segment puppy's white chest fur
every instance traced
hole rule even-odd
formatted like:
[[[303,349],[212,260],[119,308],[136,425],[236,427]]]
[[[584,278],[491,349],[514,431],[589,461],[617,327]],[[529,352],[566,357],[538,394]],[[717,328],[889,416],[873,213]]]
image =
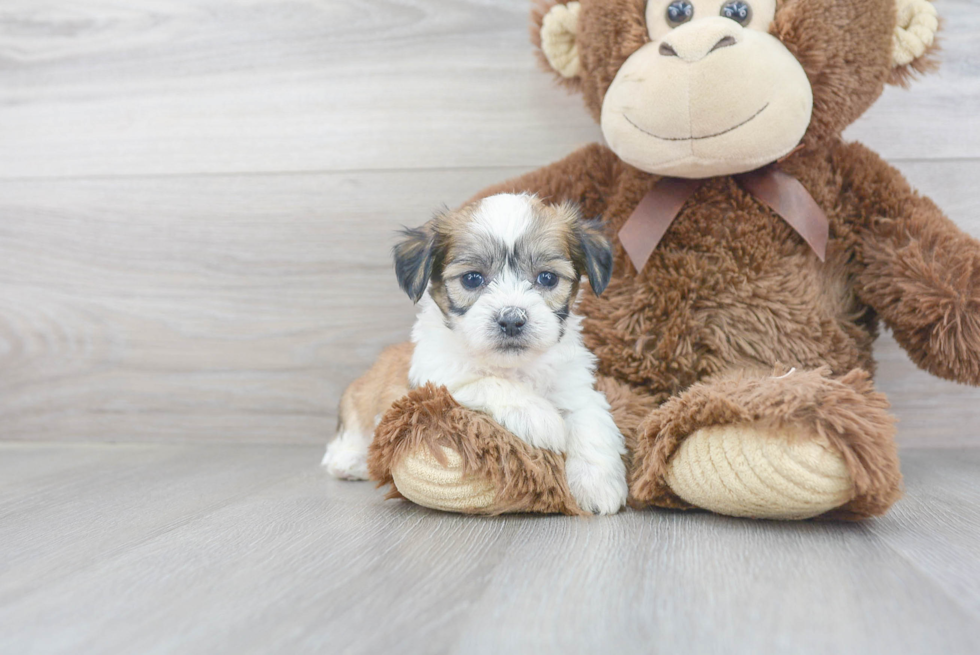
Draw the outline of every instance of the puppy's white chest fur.
[[[420,386],[428,382],[445,386],[457,401],[465,407],[487,413],[504,427],[531,445],[561,452],[567,450],[565,416],[580,403],[594,400],[594,358],[581,342],[581,317],[571,313],[565,322],[565,332],[557,344],[540,354],[526,356],[519,366],[512,359],[504,365],[493,357],[476,355],[465,341],[445,325],[443,315],[433,301],[426,296],[413,332],[415,347],[409,378],[412,386]]]

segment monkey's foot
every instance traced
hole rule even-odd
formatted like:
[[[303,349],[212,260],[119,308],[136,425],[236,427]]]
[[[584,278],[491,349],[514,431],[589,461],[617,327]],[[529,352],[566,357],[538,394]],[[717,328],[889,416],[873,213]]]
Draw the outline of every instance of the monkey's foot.
[[[637,432],[630,485],[633,504],[681,508],[698,507],[726,515],[774,519],[802,519],[822,515],[852,520],[883,514],[902,493],[893,423],[884,396],[875,392],[867,372],[857,369],[837,378],[827,368],[780,375],[735,371],[694,385],[651,411]]]
[[[726,425],[700,429],[681,443],[668,465],[666,480],[671,490],[684,501],[694,506],[732,516],[778,519],[803,519],[820,515],[844,505],[854,497],[854,486],[843,456],[817,435],[793,434],[792,430],[756,425]]]
[[[530,446],[498,425],[487,415],[464,408],[455,401],[444,387],[428,385],[411,392],[392,406],[382,419],[369,450],[368,465],[371,478],[394,487],[388,497],[402,497],[430,508],[461,513],[490,514],[521,512],[583,514],[570,493],[566,479],[564,458],[561,454]]]
[[[475,475],[467,475],[463,466],[463,460],[455,450],[441,446],[441,452],[446,464],[441,463],[425,446],[409,453],[390,469],[394,487],[405,498],[421,506],[444,511],[467,513],[485,513],[493,506],[496,496],[496,490],[492,482]]]

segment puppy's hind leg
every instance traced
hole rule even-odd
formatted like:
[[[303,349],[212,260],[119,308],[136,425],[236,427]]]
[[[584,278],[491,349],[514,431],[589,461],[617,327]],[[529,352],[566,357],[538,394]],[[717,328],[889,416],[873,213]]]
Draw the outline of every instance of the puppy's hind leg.
[[[342,414],[338,424],[337,436],[328,445],[321,463],[333,477],[350,480],[368,480],[367,461],[368,447],[373,435],[373,431],[365,434],[359,426],[360,422],[357,417],[349,417],[345,418]]]
[[[408,393],[408,372],[413,344],[406,343],[390,347],[383,351],[373,366],[345,390],[340,403],[337,436],[328,445],[321,464],[336,478],[354,480],[369,480],[367,464],[368,449],[380,418],[396,400]]]

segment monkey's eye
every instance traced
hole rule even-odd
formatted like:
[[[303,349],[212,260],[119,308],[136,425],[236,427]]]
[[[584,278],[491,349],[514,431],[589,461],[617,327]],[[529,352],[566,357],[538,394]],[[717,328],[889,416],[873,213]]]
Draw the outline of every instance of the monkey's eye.
[[[546,271],[541,273],[537,277],[537,283],[544,288],[552,288],[556,286],[559,280],[558,276],[554,273]]]
[[[484,284],[484,278],[482,274],[478,272],[472,271],[466,273],[461,276],[461,282],[464,288],[470,290],[474,290],[480,287]]]
[[[688,0],[675,0],[666,8],[666,20],[671,27],[675,27],[692,19],[694,12],[694,5]]]
[[[731,0],[723,5],[720,12],[720,16],[734,20],[743,26],[749,23],[752,17],[752,11],[750,5],[742,0]]]

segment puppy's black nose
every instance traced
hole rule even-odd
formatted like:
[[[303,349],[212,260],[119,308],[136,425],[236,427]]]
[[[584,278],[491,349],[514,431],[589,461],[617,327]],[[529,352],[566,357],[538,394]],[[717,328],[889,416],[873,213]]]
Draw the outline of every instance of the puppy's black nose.
[[[506,307],[497,315],[497,321],[501,331],[509,337],[514,337],[520,334],[526,322],[526,312],[520,308],[514,307]]]

